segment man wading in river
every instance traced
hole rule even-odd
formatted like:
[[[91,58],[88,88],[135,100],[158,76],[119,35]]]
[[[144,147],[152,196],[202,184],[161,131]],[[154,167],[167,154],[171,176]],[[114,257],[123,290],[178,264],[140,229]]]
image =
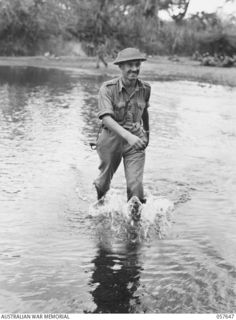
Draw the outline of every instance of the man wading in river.
[[[150,94],[151,89],[149,84],[138,79],[141,62],[146,60],[145,56],[137,49],[133,48],[128,48],[119,52],[114,64],[119,66],[122,75],[118,78],[105,82],[100,89],[98,98],[99,110],[98,116],[102,121],[102,128],[97,141],[97,151],[101,161],[99,167],[100,173],[98,177],[94,182],[97,192],[97,196],[98,200],[102,199],[110,187],[111,180],[119,165],[123,157],[125,174],[127,186],[127,194],[128,200],[133,196],[137,196],[143,204],[145,201],[143,187],[143,175],[145,159],[145,149],[149,142],[149,121],[148,110]]]

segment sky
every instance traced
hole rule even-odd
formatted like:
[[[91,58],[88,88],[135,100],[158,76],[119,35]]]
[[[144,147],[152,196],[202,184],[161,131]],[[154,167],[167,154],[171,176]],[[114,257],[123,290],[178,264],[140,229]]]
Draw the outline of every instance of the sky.
[[[218,9],[216,8],[222,7],[222,10],[227,13],[230,13],[234,11],[236,12],[236,2],[235,0],[234,4],[225,4],[225,1],[223,0],[190,0],[189,6],[188,9],[188,13],[195,13],[199,11],[212,12],[214,12]]]
[[[236,0],[235,0],[233,4],[229,3],[227,4],[226,5],[225,0],[190,0],[189,6],[188,9],[186,16],[199,12],[204,11],[209,13],[218,11],[219,13],[224,14],[231,14],[233,13],[236,17]],[[169,21],[169,16],[167,12],[163,11],[162,11],[160,15],[163,19],[168,19]]]

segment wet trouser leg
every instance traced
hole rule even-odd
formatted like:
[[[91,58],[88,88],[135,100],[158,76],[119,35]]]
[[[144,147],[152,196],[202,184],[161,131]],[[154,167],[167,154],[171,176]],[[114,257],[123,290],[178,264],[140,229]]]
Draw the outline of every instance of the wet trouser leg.
[[[121,161],[122,157],[122,139],[115,134],[108,130],[103,129],[99,137],[97,145],[97,152],[100,159],[100,163],[99,167],[100,173],[98,177],[94,182],[96,188],[98,193],[98,198],[100,198],[109,190],[110,186],[111,180],[119,165]]]
[[[99,68],[101,66],[99,65],[100,59],[98,55],[97,54],[96,61],[96,68]]]
[[[124,162],[124,167],[127,185],[127,193],[128,201],[132,196],[136,196],[141,200],[139,201],[144,202],[143,180],[144,167],[145,161],[145,152],[146,151],[142,150],[137,151],[133,149],[128,150],[130,151],[124,152],[123,156]]]

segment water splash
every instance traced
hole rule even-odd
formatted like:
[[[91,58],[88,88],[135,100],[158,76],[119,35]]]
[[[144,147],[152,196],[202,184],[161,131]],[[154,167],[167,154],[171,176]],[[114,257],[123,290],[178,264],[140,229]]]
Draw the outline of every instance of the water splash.
[[[124,238],[124,237],[132,242],[138,242],[150,240],[157,235],[161,240],[166,236],[170,228],[174,210],[174,204],[168,199],[164,197],[148,196],[145,204],[136,201],[136,197],[131,198],[128,203],[120,196],[111,193],[105,197],[106,198],[89,206],[89,216],[93,218],[99,230],[104,233],[105,230],[109,230],[111,236],[118,238]],[[140,218],[136,220],[137,211]]]

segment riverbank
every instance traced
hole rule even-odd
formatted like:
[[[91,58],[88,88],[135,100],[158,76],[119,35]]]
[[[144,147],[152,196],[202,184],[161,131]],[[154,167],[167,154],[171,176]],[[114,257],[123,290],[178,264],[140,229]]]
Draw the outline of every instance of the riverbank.
[[[166,57],[151,57],[143,64],[141,74],[142,77],[147,80],[185,80],[202,82],[214,84],[218,84],[232,87],[236,87],[236,67],[227,68],[202,66],[198,61],[194,61],[188,58],[183,58],[181,57],[174,60],[171,60]],[[69,70],[73,70],[84,75],[104,75],[111,77],[118,75],[119,71],[117,67],[112,64],[112,60],[108,60],[108,69],[101,65],[100,69],[96,69],[96,58],[92,57],[50,57],[39,56],[35,57],[0,57],[0,66],[28,66],[44,68],[52,68]]]

